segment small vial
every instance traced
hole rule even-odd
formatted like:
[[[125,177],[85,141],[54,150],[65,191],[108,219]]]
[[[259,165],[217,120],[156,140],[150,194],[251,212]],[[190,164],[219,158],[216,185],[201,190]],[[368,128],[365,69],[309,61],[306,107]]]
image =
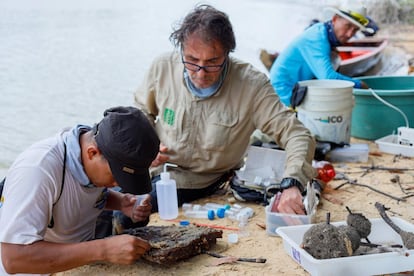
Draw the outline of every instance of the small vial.
[[[207,218],[210,220],[214,220],[215,215],[214,210],[188,210],[184,212],[184,216],[191,218],[202,218],[206,219]]]
[[[189,203],[183,203],[182,208],[183,211],[185,212],[185,211],[193,209],[193,204]]]
[[[237,204],[235,204],[228,210],[230,210],[236,213],[240,211],[243,207]]]
[[[146,194],[142,195],[138,195],[136,196],[136,200],[134,204],[133,210],[135,210],[138,206],[142,206],[143,205],[143,201],[149,196]],[[138,222],[137,221],[131,218],[132,222],[134,223]]]
[[[201,210],[204,208],[199,204],[194,204],[192,210]]]
[[[222,208],[226,209],[230,209],[230,205],[226,204],[209,203],[206,203],[203,207],[203,208],[208,209],[217,209],[215,210]]]
[[[239,221],[239,236],[241,237],[245,237],[249,236],[248,225],[248,216],[249,215],[245,214],[241,216]]]
[[[243,207],[241,205],[237,204],[233,204],[232,208],[237,209],[242,209]]]
[[[251,218],[254,214],[254,212],[252,208],[248,207],[245,207],[243,208],[238,212],[236,218],[237,216],[237,220],[239,220],[240,222],[240,220],[243,216],[247,216],[247,218]]]

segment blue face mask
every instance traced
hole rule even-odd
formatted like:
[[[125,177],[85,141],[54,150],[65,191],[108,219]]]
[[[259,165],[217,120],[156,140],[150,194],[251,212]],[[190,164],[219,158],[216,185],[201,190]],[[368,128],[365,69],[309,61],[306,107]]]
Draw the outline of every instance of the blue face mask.
[[[210,97],[216,93],[218,91],[222,84],[226,75],[227,71],[227,64],[226,62],[223,69],[219,79],[216,83],[211,86],[207,88],[198,88],[192,83],[189,75],[187,71],[188,70],[184,68],[184,77],[187,87],[193,95],[203,99]]]

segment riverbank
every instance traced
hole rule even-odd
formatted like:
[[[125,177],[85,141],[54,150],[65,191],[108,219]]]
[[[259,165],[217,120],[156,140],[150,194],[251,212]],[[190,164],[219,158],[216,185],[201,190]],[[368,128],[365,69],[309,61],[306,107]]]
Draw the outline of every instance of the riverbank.
[[[390,208],[391,214],[414,224],[412,212],[414,205],[414,197],[410,197],[400,201],[390,197],[402,198],[414,192],[414,173],[410,171],[402,171],[401,168],[414,168],[414,159],[394,156],[380,153],[374,143],[362,140],[353,139],[352,142],[359,143],[369,143],[370,151],[368,163],[334,163],[337,174],[348,177],[354,185],[343,179],[337,179],[328,183],[328,187],[321,200],[316,217],[316,222],[323,222],[326,218],[326,213],[330,213],[332,222],[345,221],[348,213],[345,207],[348,206],[353,212],[360,213],[371,219],[380,217],[378,212],[374,206],[375,202],[379,202]],[[56,274],[61,276],[76,275],[206,275],[310,275],[283,250],[281,237],[269,236],[262,227],[266,222],[266,215],[263,206],[238,202],[241,206],[251,207],[255,213],[254,217],[250,219],[247,228],[249,233],[249,237],[239,237],[238,244],[227,244],[227,235],[236,232],[228,229],[223,231],[223,239],[219,239],[220,249],[225,245],[225,250],[218,253],[227,256],[267,259],[266,263],[252,263],[240,262],[224,264],[218,266],[213,264],[217,260],[210,256],[203,254],[171,266],[165,267],[140,261],[133,265],[129,266],[106,264],[95,264],[85,266],[62,273]],[[227,227],[238,227],[238,223],[227,218],[211,221],[204,219],[189,219],[193,223],[215,224]],[[207,202],[228,203],[228,199],[233,199],[231,194],[228,192],[222,195],[216,195],[196,202],[202,204]],[[169,225],[176,222],[161,221],[158,214],[152,214],[150,225]],[[363,167],[369,166],[395,168],[387,170],[367,169]],[[178,220],[187,219],[181,212]],[[376,189],[382,193],[373,191],[369,187]]]
[[[409,197],[404,200],[396,200],[389,196],[402,198],[414,192],[414,171],[401,171],[402,168],[414,168],[414,158],[406,158],[378,152],[378,147],[371,141],[352,139],[354,143],[369,143],[370,153],[368,163],[333,163],[338,174],[343,174],[355,183],[362,184],[367,186],[354,185],[343,179],[337,179],[330,182],[321,200],[316,217],[316,222],[324,222],[328,211],[331,215],[331,221],[345,221],[348,213],[344,206],[348,206],[353,212],[359,212],[371,219],[380,217],[378,212],[374,206],[375,202],[380,202],[390,209],[393,215],[414,224],[414,217],[412,213],[414,206],[414,197]],[[218,243],[226,245],[226,249],[220,254],[228,256],[247,257],[255,258],[256,257],[267,258],[267,263],[254,263],[238,262],[214,266],[213,262],[217,259],[207,255],[200,255],[167,268],[140,261],[130,266],[124,266],[108,264],[95,264],[85,266],[55,275],[77,275],[189,275],[310,275],[284,251],[281,238],[267,235],[266,231],[262,227],[266,221],[265,210],[261,205],[240,203],[241,205],[254,208],[255,214],[248,224],[249,236],[240,238],[238,244],[227,244],[227,235],[235,231],[224,230],[223,237]],[[390,41],[390,46],[406,52],[408,58],[414,56],[414,26],[396,25],[382,29],[381,35],[387,36]],[[199,201],[200,205],[206,202],[226,203],[234,197],[227,191],[227,193],[216,195]],[[211,221],[199,219],[195,220],[191,219],[191,222],[218,224],[227,227],[238,227],[237,222],[227,219]],[[160,220],[157,214],[152,214],[150,225],[168,225],[172,223]],[[367,169],[362,166],[386,167],[395,169],[389,170]],[[178,219],[186,219],[181,213]],[[374,188],[382,193],[371,190],[369,187]]]

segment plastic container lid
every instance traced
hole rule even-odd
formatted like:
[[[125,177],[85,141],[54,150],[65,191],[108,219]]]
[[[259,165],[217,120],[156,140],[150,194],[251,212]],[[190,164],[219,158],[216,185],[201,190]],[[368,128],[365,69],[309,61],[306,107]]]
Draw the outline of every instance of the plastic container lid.
[[[181,226],[187,226],[191,223],[187,220],[181,220],[180,223]]]
[[[215,216],[214,210],[208,210],[208,211],[207,215],[209,220],[214,220]]]
[[[224,218],[225,216],[226,209],[224,208],[219,208],[217,211],[217,217],[220,218]]]
[[[228,241],[229,243],[233,243],[234,244],[238,242],[238,234],[234,233],[230,234],[228,234]]]

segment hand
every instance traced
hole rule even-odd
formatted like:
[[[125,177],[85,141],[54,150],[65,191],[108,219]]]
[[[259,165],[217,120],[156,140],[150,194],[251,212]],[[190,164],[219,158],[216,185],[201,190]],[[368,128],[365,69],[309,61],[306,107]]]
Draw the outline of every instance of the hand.
[[[305,209],[302,200],[302,196],[300,190],[296,187],[293,187],[283,190],[278,207],[277,205],[278,212],[283,213],[293,214],[304,215],[305,213]]]
[[[150,246],[148,242],[140,238],[125,234],[121,235],[114,236],[104,239],[106,243],[105,258],[107,261],[116,264],[132,264],[138,259],[142,257],[142,255],[150,249]]]
[[[139,205],[135,207],[136,199],[137,201],[137,196],[132,194],[124,194],[121,201],[121,210],[124,214],[128,216],[135,222],[144,221],[150,216],[152,207],[151,202],[151,197],[149,194],[143,195],[138,196],[140,197],[144,197]]]
[[[134,223],[135,222],[144,221],[150,216],[152,208],[151,201],[151,196],[150,194],[147,194],[143,195],[135,196],[136,200],[140,200],[140,202],[138,202],[138,206],[135,201],[134,205],[134,208],[132,209],[131,216],[130,216]]]
[[[161,143],[160,142],[160,147],[159,152],[156,157],[152,162],[150,167],[156,167],[163,164],[169,160],[169,156],[165,154],[168,150],[168,148],[164,145]]]

